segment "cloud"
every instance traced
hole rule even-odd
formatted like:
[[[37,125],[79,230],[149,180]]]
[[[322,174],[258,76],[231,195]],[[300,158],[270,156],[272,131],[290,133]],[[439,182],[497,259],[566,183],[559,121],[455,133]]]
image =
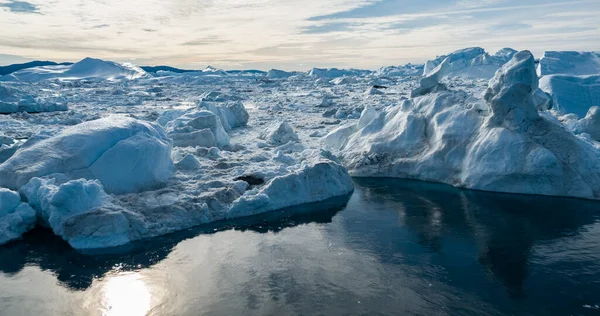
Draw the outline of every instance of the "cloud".
[[[0,3],[0,7],[9,8],[7,9],[11,12],[18,13],[39,13],[39,10],[37,6],[31,3],[23,1],[10,0],[6,1],[8,2]]]
[[[226,65],[237,67],[241,65],[284,66],[290,69],[309,68],[313,65],[374,68],[385,65],[418,62],[467,46],[482,46],[491,51],[510,46],[519,49],[530,49],[540,55],[545,49],[600,50],[600,26],[596,20],[600,13],[600,3],[596,0],[528,0],[434,0],[424,1],[402,0],[310,0],[298,1],[276,0],[233,0],[229,1],[207,0],[98,0],[92,1],[70,0],[26,0],[36,14],[17,14],[11,9],[0,9],[0,51],[40,59],[77,60],[87,56],[119,60],[143,60],[150,64],[158,63],[197,67],[201,64]],[[0,0],[0,8],[6,8],[17,1]]]
[[[205,37],[196,39],[182,43],[179,45],[186,46],[200,46],[213,45],[220,44],[228,42],[229,41],[220,38],[216,36],[207,36],[209,37]]]

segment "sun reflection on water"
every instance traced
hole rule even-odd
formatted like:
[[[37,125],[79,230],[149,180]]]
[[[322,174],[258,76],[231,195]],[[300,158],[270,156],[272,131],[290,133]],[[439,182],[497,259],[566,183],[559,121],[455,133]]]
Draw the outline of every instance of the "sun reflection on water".
[[[152,295],[143,277],[138,273],[127,273],[114,276],[107,280],[102,289],[102,316],[135,316],[148,314],[151,308],[151,301]]]

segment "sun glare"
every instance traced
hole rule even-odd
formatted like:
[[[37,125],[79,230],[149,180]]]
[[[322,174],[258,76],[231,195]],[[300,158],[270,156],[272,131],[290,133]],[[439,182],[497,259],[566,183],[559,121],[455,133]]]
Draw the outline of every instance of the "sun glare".
[[[128,273],[115,276],[108,280],[104,286],[102,291],[103,299],[102,307],[104,316],[130,316],[145,315],[150,311],[151,303],[151,293],[141,275],[137,273]]]

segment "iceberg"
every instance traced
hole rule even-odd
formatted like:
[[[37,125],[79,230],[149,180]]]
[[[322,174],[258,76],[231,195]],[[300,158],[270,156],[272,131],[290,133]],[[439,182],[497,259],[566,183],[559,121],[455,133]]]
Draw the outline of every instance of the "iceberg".
[[[559,123],[539,115],[533,96],[539,84],[533,55],[526,50],[518,53],[495,74],[483,95],[487,108],[483,109],[471,100],[467,92],[442,89],[421,90],[415,98],[404,100],[400,105],[388,107],[375,115],[368,112],[363,114],[358,124],[340,127],[326,136],[325,143],[340,155],[342,163],[347,166],[351,175],[359,177],[399,177],[446,183],[454,186],[480,190],[513,193],[576,197],[591,199],[600,199],[600,152],[591,142],[576,136]]]
[[[171,141],[160,126],[130,118],[118,116],[112,116],[87,122],[66,129],[55,136],[43,139],[31,144],[26,143],[11,157],[0,165],[0,186],[16,190],[33,178],[59,174],[68,179],[99,179],[108,193],[123,193],[136,192],[159,187],[170,177],[173,167],[171,156]]]
[[[505,48],[490,56],[483,48],[476,47],[458,50],[447,55],[441,56],[427,62],[424,67],[423,76],[428,77],[435,76],[439,80],[446,77],[458,77],[468,79],[489,79],[493,77],[498,69],[512,58],[517,51],[509,48]]]
[[[151,77],[150,75],[140,68],[131,64],[121,64],[88,57],[78,62],[71,65],[56,65],[35,67],[20,70],[5,76],[0,77],[0,81],[10,81],[33,82],[58,79],[63,80],[128,80]]]

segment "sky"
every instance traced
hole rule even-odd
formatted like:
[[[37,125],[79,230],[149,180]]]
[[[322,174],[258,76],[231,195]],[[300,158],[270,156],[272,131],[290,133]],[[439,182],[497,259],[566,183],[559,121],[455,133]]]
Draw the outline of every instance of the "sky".
[[[0,65],[35,60],[76,61],[88,57],[146,65],[168,65],[191,69],[201,69],[208,65],[226,69],[264,69],[305,70],[314,67],[332,67],[373,69],[383,66],[422,62],[461,48],[479,46],[492,53],[504,47],[531,50],[538,58],[547,50],[600,51],[600,0],[311,0],[0,0]]]

